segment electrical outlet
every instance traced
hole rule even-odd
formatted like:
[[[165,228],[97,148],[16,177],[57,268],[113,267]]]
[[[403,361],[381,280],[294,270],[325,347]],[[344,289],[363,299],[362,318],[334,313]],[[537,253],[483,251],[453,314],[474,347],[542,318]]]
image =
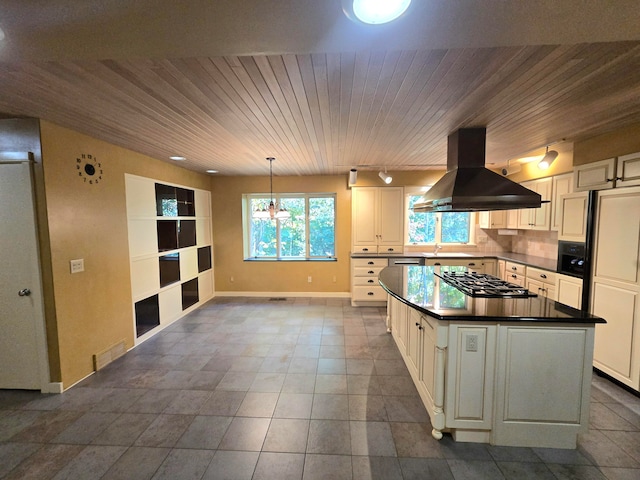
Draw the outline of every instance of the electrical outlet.
[[[84,270],[84,260],[82,259],[75,259],[70,261],[70,270],[72,274],[77,273],[83,272]]]
[[[230,282],[233,283],[234,282],[234,278],[232,275],[230,278]]]
[[[308,276],[308,283],[312,283],[312,276]]]
[[[469,352],[477,352],[478,350],[478,335],[467,335],[466,338],[466,351]]]
[[[337,278],[334,274],[333,279],[333,283],[336,283],[337,279]]]

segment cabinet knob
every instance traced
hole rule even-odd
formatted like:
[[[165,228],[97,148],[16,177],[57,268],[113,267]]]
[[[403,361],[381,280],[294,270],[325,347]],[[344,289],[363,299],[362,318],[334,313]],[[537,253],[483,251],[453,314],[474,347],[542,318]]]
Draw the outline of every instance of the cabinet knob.
[[[423,328],[420,324],[418,327],[419,330],[423,330]]]
[[[467,266],[475,266],[476,264],[472,262],[467,264],[469,265]]]
[[[434,262],[434,266],[441,266],[441,263],[440,262],[436,262],[435,264]]]
[[[544,274],[540,274],[540,277],[544,279],[545,279],[548,277]]]
[[[367,295],[372,296],[374,295],[374,292],[368,292]]]
[[[510,268],[515,271],[516,269],[517,271],[517,267],[513,266]]]
[[[367,274],[374,274],[375,272],[371,270],[367,272],[369,273]]]
[[[374,283],[374,280],[370,279],[369,281],[368,279],[368,283]]]
[[[420,323],[416,322],[415,324],[416,326],[420,326]]]
[[[369,261],[368,264],[368,265],[372,265],[375,263],[373,261]]]
[[[623,181],[623,178],[621,177],[615,177],[615,180],[619,181]]]
[[[370,250],[367,248],[363,248],[364,253],[365,252],[368,252]]]
[[[608,179],[610,178],[606,179],[606,182],[613,182],[614,180],[614,178],[612,178]]]

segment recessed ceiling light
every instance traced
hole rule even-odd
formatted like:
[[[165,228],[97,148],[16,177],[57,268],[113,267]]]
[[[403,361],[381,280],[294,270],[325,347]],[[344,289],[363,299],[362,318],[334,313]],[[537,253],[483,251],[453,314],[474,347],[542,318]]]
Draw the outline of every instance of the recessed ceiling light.
[[[350,19],[362,22],[368,24],[382,24],[390,22],[400,17],[410,6],[411,0],[343,0],[343,9],[345,13]]]
[[[206,170],[206,173],[213,174],[215,174],[219,172],[218,170],[213,169],[210,169]]]
[[[178,161],[182,161],[186,160],[186,157],[182,156],[171,156],[169,157],[171,160]]]

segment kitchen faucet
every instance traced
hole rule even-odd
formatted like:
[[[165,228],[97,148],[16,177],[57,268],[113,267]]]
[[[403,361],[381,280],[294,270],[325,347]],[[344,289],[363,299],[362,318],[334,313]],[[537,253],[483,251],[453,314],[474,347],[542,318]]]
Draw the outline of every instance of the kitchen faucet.
[[[437,255],[439,250],[443,247],[437,243],[435,243],[434,248],[434,255]]]

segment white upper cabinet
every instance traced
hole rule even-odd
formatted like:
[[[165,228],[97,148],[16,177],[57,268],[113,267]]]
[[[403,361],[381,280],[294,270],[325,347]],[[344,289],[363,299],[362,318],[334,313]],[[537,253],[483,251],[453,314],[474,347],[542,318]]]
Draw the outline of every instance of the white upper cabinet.
[[[640,152],[635,153],[618,157],[616,171],[616,181],[615,186],[618,187],[640,185]]]
[[[519,210],[518,221],[518,229],[545,230],[549,230],[551,221],[551,212],[550,203],[543,203],[540,208],[528,208]],[[521,183],[523,186],[541,195],[543,201],[551,202],[552,198],[552,177],[540,179]]]
[[[403,212],[404,196],[402,187],[353,187],[352,192],[352,252],[357,253],[401,253],[403,249],[404,216]]]
[[[507,228],[507,210],[496,210],[494,211],[485,211],[479,212],[479,224],[480,228],[486,229],[490,229]]]
[[[560,213],[559,220],[558,239],[568,241],[584,242],[586,238],[586,227],[588,200],[588,192],[584,191],[561,195],[557,200]]]
[[[550,229],[556,231],[560,230],[560,225],[562,214],[562,203],[559,198],[563,195],[568,194],[573,192],[573,173],[569,173],[565,174],[559,175],[553,177],[552,184],[551,222]]]
[[[597,190],[610,189],[615,187],[615,174],[616,158],[609,158],[609,159],[578,166],[574,168],[574,191]]]

